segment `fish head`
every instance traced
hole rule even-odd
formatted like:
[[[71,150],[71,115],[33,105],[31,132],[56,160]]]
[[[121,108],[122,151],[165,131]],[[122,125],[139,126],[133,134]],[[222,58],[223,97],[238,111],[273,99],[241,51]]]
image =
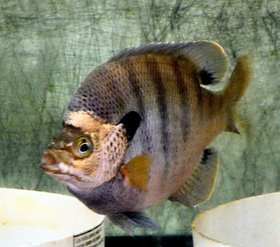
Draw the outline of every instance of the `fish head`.
[[[117,125],[106,124],[103,120],[88,118],[85,125],[71,121],[65,122],[63,128],[58,136],[54,137],[48,148],[44,151],[41,164],[38,166],[41,168],[49,175],[59,180],[59,181],[73,189],[92,189],[111,179],[116,175],[124,157],[125,152],[127,148],[127,141],[125,135],[125,131],[121,124]],[[87,122],[91,120],[91,124]]]

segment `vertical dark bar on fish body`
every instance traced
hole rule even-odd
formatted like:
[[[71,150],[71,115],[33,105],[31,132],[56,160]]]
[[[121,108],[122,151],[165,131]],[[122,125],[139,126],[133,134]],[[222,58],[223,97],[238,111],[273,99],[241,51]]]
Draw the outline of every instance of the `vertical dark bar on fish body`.
[[[143,146],[142,148],[147,151],[150,150],[151,146],[151,133],[148,133],[147,125],[146,120],[146,114],[144,98],[143,94],[140,87],[141,85],[139,81],[135,72],[134,66],[134,62],[129,58],[125,58],[124,62],[120,62],[120,64],[123,68],[128,74],[128,82],[130,85],[135,99],[137,104],[137,108],[139,109],[139,113],[143,121],[141,121],[141,127],[142,131],[143,131],[141,136],[142,140],[146,139],[148,141],[142,141],[142,142],[145,147]]]
[[[146,65],[155,86],[156,99],[157,101],[160,118],[161,126],[160,124],[161,134],[161,139],[163,151],[164,159],[165,159],[164,168],[164,177],[162,178],[165,178],[168,173],[168,169],[169,145],[170,143],[168,131],[169,121],[167,108],[166,91],[164,85],[163,79],[161,74],[158,62],[155,58],[147,58]],[[164,183],[164,179],[163,180]]]
[[[180,99],[180,108],[181,112],[180,116],[181,116],[180,120],[181,130],[183,134],[183,139],[185,142],[188,137],[190,126],[190,122],[189,115],[188,110],[189,112],[189,105],[187,91],[187,86],[185,80],[184,82],[184,77],[182,73],[182,69],[181,69],[177,59],[175,59],[172,65],[174,73],[176,79],[175,81],[177,86]]]
[[[137,105],[139,110],[139,114],[140,114],[143,119],[145,115],[145,109],[143,100],[144,98],[142,92],[140,88],[139,82],[136,75],[134,68],[133,62],[129,60],[131,59],[129,58],[127,58],[124,62],[120,62],[120,65],[127,71],[128,75],[128,79],[132,89],[134,95],[137,102]]]
[[[126,103],[124,97],[121,95],[123,95],[123,91],[121,91],[121,83],[115,75],[115,72],[108,66],[103,66],[102,71],[102,76],[106,78],[106,82],[102,83],[103,89],[104,90],[100,90],[98,95],[97,96],[100,102],[102,99],[102,108],[97,108],[93,110],[100,116],[106,120],[106,121],[111,122],[113,117],[111,116],[115,116],[117,111],[118,112],[122,112],[125,108]],[[96,105],[98,101],[95,101]],[[106,97],[103,96],[106,95]]]

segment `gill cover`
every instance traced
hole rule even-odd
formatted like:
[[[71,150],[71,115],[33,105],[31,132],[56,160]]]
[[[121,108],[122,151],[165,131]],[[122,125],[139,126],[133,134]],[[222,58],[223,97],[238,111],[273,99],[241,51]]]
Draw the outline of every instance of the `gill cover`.
[[[93,138],[94,135],[98,140],[96,144],[92,139],[91,142],[87,139],[77,140],[77,147],[77,151],[74,145],[74,152],[79,153],[82,151],[84,151],[84,154],[77,154],[82,158],[90,152],[90,148],[94,147],[93,155],[98,156],[98,163],[96,164],[92,163],[92,166],[96,166],[96,172],[95,177],[100,180],[98,184],[105,182],[113,178],[116,174],[123,160],[124,155],[127,148],[127,142],[126,131],[122,123],[115,125],[110,124],[106,123],[101,117],[95,116],[88,112],[84,111],[79,111],[77,112],[68,112],[65,119],[65,123],[80,129],[84,133]],[[80,148],[87,150],[82,150],[78,150]]]

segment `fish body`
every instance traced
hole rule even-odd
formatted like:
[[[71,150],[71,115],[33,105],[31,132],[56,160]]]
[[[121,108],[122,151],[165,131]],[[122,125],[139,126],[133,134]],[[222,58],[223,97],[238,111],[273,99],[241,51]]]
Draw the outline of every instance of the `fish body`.
[[[226,86],[222,91],[214,92],[201,86],[220,82],[227,71],[227,59],[222,47],[213,42],[205,41],[192,42],[170,43],[154,43],[136,48],[126,49],[90,73],[70,102],[64,121],[62,132],[53,141],[45,152],[40,166],[50,175],[56,178],[68,186],[69,190],[90,208],[99,213],[108,215],[113,222],[130,231],[135,227],[155,228],[155,224],[140,213],[144,209],[157,204],[168,198],[173,201],[178,201],[187,206],[192,207],[207,201],[213,192],[218,166],[218,158],[216,150],[206,148],[215,137],[224,131],[238,132],[235,123],[235,106],[244,93],[250,81],[251,71],[248,56],[244,55],[239,57],[234,70]]]

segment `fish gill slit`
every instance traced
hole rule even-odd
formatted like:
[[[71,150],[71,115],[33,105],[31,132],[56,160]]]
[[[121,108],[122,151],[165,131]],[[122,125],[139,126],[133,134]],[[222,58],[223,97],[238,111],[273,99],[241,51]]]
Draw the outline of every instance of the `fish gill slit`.
[[[168,172],[169,165],[168,167],[169,159],[169,145],[170,143],[168,129],[169,123],[169,119],[167,105],[166,94],[166,90],[163,83],[163,79],[160,70],[158,62],[155,58],[148,58],[146,62],[146,65],[152,80],[155,86],[155,89],[156,97],[160,119],[161,139],[162,147],[164,158],[164,169],[163,178],[167,178],[169,171]],[[165,179],[162,179],[162,183],[166,183],[165,182]],[[164,188],[163,184],[162,184],[161,188]]]

